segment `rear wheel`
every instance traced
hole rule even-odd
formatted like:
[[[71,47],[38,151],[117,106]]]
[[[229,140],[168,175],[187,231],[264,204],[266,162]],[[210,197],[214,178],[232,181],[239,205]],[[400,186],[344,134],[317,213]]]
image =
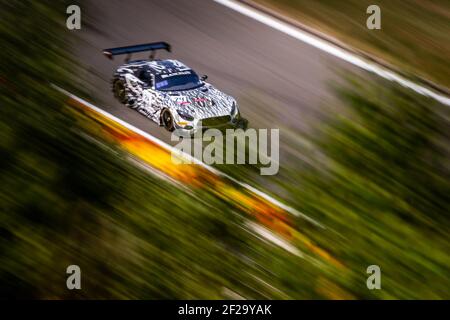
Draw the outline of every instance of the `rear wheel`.
[[[175,130],[173,117],[171,113],[168,109],[164,109],[161,115],[161,117],[162,123],[166,130],[170,131],[168,132],[172,132]]]
[[[127,104],[129,103],[128,99],[124,82],[120,79],[115,79],[113,82],[113,91],[115,98],[119,100],[119,102],[124,103],[122,104]]]

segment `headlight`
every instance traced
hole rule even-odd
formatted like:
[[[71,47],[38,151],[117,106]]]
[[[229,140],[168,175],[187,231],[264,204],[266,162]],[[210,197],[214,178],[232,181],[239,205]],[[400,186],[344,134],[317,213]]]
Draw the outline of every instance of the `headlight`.
[[[177,112],[181,118],[182,118],[189,121],[193,121],[194,119],[194,117],[185,112],[181,110],[177,110]]]
[[[235,117],[238,113],[238,109],[236,103],[237,102],[233,102],[231,109],[231,113],[230,111],[232,117]]]

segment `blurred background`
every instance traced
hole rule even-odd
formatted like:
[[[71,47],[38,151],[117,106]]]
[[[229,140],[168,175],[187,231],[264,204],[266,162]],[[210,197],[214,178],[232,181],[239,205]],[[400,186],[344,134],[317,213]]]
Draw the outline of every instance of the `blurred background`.
[[[450,299],[450,224],[449,107],[355,67],[213,1],[202,0],[186,1],[1,1],[0,32],[3,45],[0,56],[0,298],[29,299]],[[166,40],[174,50],[158,57],[179,59],[201,74],[207,74],[209,82],[237,99],[242,113],[253,128],[280,128],[280,172],[274,176],[260,176],[257,165],[216,165],[231,178],[218,177],[196,165],[174,167],[164,152],[132,133],[81,108],[52,85],[62,87],[170,145],[170,134],[149,120],[114,100],[109,80],[122,59],[110,61],[100,54],[103,48]],[[323,32],[419,81],[433,83],[434,88],[447,96],[450,76],[448,61],[450,7],[447,1],[378,1],[382,14],[382,30],[367,30],[366,25],[368,1],[282,1],[260,0],[253,3]],[[82,289],[69,291],[66,286],[66,267],[74,264],[80,266]],[[66,29],[66,8],[73,3],[81,7],[81,30]],[[381,290],[369,290],[366,285],[368,265],[381,267]],[[285,205],[273,205],[235,181],[249,184]]]

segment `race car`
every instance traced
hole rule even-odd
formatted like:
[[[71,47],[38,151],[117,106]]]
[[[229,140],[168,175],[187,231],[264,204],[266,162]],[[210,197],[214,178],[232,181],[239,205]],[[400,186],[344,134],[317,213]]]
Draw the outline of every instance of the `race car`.
[[[170,59],[162,60],[154,58],[156,50],[165,50],[171,53],[171,46],[165,42],[152,43],[106,49],[102,53],[112,60],[113,56],[127,54],[124,64],[118,67],[112,79],[112,89],[115,97],[123,104],[141,113],[169,131],[182,135],[193,135],[199,130],[210,128],[239,128],[246,129],[248,121],[241,117],[237,102],[234,98],[220,91],[210,84],[206,82],[207,76],[199,77],[195,71],[179,61]],[[151,51],[149,59],[143,60],[130,60],[132,53]]]

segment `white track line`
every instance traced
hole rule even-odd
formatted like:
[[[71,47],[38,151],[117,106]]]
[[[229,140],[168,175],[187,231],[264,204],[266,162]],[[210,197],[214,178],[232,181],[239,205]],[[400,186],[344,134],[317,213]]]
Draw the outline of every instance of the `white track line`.
[[[275,245],[280,247],[285,250],[299,257],[304,258],[304,254],[297,248],[291,244],[268,229],[256,223],[252,222],[247,222],[246,225],[250,229],[255,233],[262,237],[261,240],[266,240],[271,242]]]
[[[291,25],[234,0],[212,0],[218,3],[253,19],[315,47],[332,55],[370,72],[372,72],[384,78],[398,83],[403,86],[413,90],[418,93],[432,98],[450,107],[450,98],[435,92],[425,87],[415,83],[375,63],[367,61],[355,54],[351,53],[328,42]]]
[[[299,216],[317,226],[326,229],[323,225],[312,218],[291,207],[284,204],[265,193],[245,183],[241,182],[230,176],[208,165],[186,153],[182,153],[184,157],[196,164],[200,165],[214,174],[230,180],[253,193],[263,198],[274,205],[296,216]],[[78,102],[125,127],[130,130],[146,138],[165,149],[175,153],[180,154],[180,150],[175,148],[151,135],[128,123],[79,97],[55,85],[52,85],[53,87],[72,99]]]

